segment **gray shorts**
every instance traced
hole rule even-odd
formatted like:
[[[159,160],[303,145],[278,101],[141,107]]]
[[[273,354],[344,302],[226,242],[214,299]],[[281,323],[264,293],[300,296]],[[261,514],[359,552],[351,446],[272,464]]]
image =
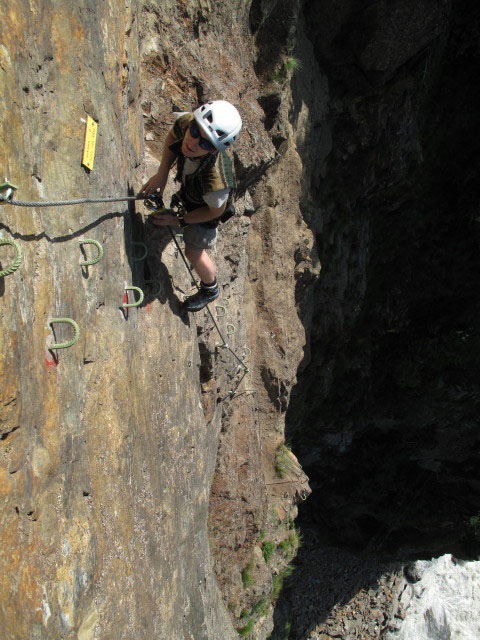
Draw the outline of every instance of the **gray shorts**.
[[[217,228],[208,228],[204,227],[199,224],[187,224],[183,229],[183,234],[185,245],[195,249],[209,249],[215,247],[217,236]]]

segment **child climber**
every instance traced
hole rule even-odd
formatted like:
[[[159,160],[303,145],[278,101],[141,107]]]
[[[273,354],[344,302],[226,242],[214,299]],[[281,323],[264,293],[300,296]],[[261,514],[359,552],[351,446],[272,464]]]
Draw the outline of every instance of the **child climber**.
[[[241,118],[236,108],[228,102],[216,99],[201,106],[191,113],[181,114],[168,134],[165,142],[159,169],[143,186],[140,193],[146,196],[163,194],[170,169],[176,161],[177,165],[176,180],[182,184],[177,196],[187,213],[181,218],[167,213],[152,215],[152,223],[162,226],[182,226],[185,245],[185,254],[201,281],[200,290],[185,300],[184,306],[188,311],[197,312],[219,296],[220,292],[216,277],[215,265],[206,251],[215,245],[219,220],[230,202],[235,184],[232,164],[225,151],[234,144],[242,126]]]

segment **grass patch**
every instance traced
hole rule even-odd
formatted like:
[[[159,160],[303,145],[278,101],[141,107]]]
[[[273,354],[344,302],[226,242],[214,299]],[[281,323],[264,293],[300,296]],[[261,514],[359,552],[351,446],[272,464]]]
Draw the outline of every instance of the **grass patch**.
[[[248,636],[251,632],[253,628],[254,624],[254,620],[252,619],[248,621],[246,625],[242,627],[238,627],[236,630],[239,635],[239,636],[244,638]]]
[[[281,572],[273,577],[272,602],[275,602],[278,598],[283,587],[284,580],[292,574],[294,570],[294,566],[290,565],[284,568]]]
[[[292,73],[301,69],[302,67],[301,61],[299,59],[292,56],[288,56],[285,60],[283,64],[283,68],[287,74]]]
[[[262,545],[261,549],[266,564],[268,564],[275,550],[275,545],[273,542],[269,541],[265,541]]]
[[[242,581],[244,587],[247,588],[251,586],[255,583],[255,581],[252,575],[253,562],[249,562],[244,568],[241,573]]]
[[[291,448],[285,443],[281,443],[277,448],[275,455],[275,470],[277,477],[281,478],[285,478],[289,472],[294,470],[296,466],[294,462],[291,457]]]
[[[258,602],[257,602],[253,609],[252,614],[257,616],[260,617],[264,617],[269,614],[270,609],[270,605],[269,601],[265,598],[263,598]]]
[[[279,547],[288,559],[291,559],[295,554],[298,549],[301,545],[301,534],[299,530],[293,529],[287,538],[280,542]]]
[[[261,598],[254,606],[251,612],[243,610],[240,616],[241,619],[246,621],[244,626],[236,628],[237,633],[242,637],[248,637],[252,631],[255,624],[260,618],[267,616],[270,611],[271,605],[270,600],[266,598]]]
[[[280,544],[282,550],[288,558],[292,558],[301,546],[302,542],[302,534],[300,533],[300,529],[293,528],[290,532],[287,539],[286,537]]]
[[[271,78],[274,83],[280,84],[290,76],[297,71],[302,70],[302,64],[300,60],[292,56],[287,56],[284,60],[280,67],[274,71]]]

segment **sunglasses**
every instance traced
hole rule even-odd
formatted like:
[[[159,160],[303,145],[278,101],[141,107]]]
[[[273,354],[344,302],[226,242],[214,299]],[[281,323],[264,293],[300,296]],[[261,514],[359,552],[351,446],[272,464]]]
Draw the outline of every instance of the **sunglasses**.
[[[192,122],[190,126],[190,135],[196,139],[200,138],[199,143],[198,143],[201,148],[207,151],[211,151],[215,149],[214,145],[208,140],[201,136],[200,130],[198,126],[195,122]]]

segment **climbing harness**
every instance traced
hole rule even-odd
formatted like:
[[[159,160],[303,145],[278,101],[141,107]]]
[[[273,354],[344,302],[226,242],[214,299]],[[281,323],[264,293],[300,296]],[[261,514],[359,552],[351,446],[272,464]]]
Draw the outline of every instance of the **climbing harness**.
[[[74,334],[71,340],[66,342],[60,343],[55,343],[48,345],[48,350],[58,349],[62,349],[67,348],[73,345],[78,341],[80,334],[80,330],[78,324],[73,320],[69,318],[52,318],[49,322],[49,324],[60,323],[66,323],[71,325],[74,330]]]
[[[97,256],[89,260],[82,260],[80,263],[81,266],[89,266],[93,265],[97,263],[102,259],[103,255],[103,248],[101,244],[97,240],[89,239],[81,240],[79,242],[80,245],[89,244],[95,245],[98,251]]]
[[[20,265],[22,261],[23,255],[22,249],[20,245],[16,240],[0,237],[0,245],[11,245],[15,250],[15,257],[13,262],[11,266],[4,269],[0,271],[0,277],[4,277],[13,273],[17,270]]]

